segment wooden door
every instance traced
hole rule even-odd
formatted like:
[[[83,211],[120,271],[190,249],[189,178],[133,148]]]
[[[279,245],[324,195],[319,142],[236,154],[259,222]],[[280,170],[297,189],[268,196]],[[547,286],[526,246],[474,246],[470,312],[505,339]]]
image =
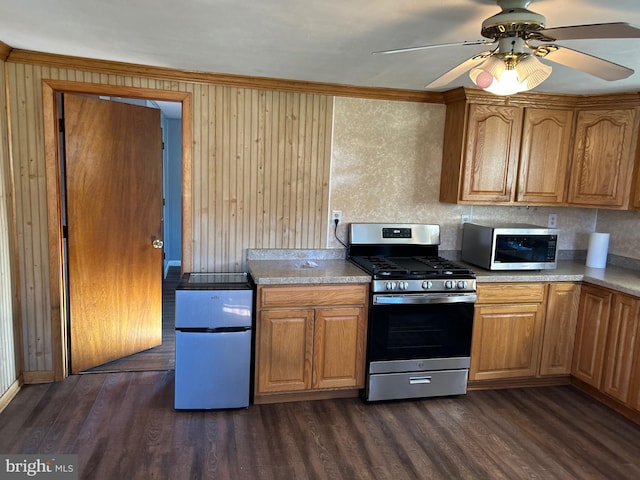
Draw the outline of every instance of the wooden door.
[[[578,320],[572,365],[572,375],[596,388],[600,388],[605,348],[612,297],[611,292],[585,284],[582,288],[578,316]]]
[[[571,367],[575,336],[580,295],[580,284],[574,283],[550,283],[549,288],[543,336],[540,367],[539,371],[540,375],[570,375]]]
[[[313,372],[312,388],[323,388],[364,387],[365,358],[364,354],[366,322],[363,307],[341,307],[339,308],[317,308],[314,327]]]
[[[564,203],[566,174],[569,155],[573,114],[572,110],[561,110],[526,108],[524,115],[516,201],[534,204],[546,204],[557,205]]]
[[[607,338],[606,354],[603,372],[602,391],[626,404],[630,402],[630,395],[634,370],[636,369],[636,348],[638,341],[640,319],[639,315],[640,309],[640,301],[627,295],[617,294],[614,297]]]
[[[569,205],[600,206],[611,208],[625,208],[629,203],[633,167],[636,155],[637,129],[638,120],[635,108],[615,110],[582,110],[577,113],[568,200]]]
[[[514,200],[514,187],[519,151],[522,123],[522,110],[518,107],[479,105],[473,105],[469,106],[469,114],[466,149],[464,157],[463,178],[463,184],[460,199],[466,202],[477,203],[497,202],[506,203]]]
[[[75,373],[161,344],[162,318],[162,249],[153,247],[153,242],[162,239],[162,144],[159,110],[80,96],[64,94],[66,169],[66,192],[68,239],[68,286],[70,323],[71,371]]]
[[[256,394],[280,392],[290,392],[308,390],[311,386],[313,343],[313,329],[314,313],[313,309],[261,310],[257,329],[256,348],[257,365],[256,378]]]
[[[470,380],[484,380],[506,378],[531,377],[536,375],[539,356],[542,325],[544,316],[542,304],[509,304],[507,305],[486,305],[476,306],[474,317],[474,325],[470,371]]]

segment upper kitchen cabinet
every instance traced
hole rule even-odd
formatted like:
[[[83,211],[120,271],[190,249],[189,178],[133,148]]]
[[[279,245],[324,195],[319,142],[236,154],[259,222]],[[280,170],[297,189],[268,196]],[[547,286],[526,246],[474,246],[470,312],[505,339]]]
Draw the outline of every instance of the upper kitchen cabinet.
[[[513,195],[513,180],[517,166],[522,118],[522,111],[516,107],[459,103],[448,107],[445,128],[445,143],[440,200],[456,203],[502,203],[511,202]]]
[[[639,115],[636,107],[603,109],[599,108],[578,108],[575,129],[575,138],[572,153],[572,164],[568,198],[568,204],[576,206],[599,207],[615,209],[627,209],[630,205],[630,195],[635,165]]]
[[[440,201],[452,203],[483,204],[500,204],[555,205],[564,203],[565,182],[569,155],[573,114],[572,98],[545,96],[520,95],[517,101],[505,102],[504,98],[464,89],[460,89],[444,94],[447,107],[442,174],[441,178]]]
[[[568,166],[573,115],[573,111],[545,108],[536,108],[526,107],[524,113],[519,167],[517,183],[516,201],[534,205],[559,204],[564,203],[565,183]]]

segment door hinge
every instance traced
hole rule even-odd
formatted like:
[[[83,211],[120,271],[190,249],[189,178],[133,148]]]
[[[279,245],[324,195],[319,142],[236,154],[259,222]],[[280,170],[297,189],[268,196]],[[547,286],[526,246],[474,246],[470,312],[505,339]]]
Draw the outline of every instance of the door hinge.
[[[63,133],[64,131],[64,118],[59,118],[59,132]]]
[[[68,237],[68,227],[67,225],[63,225],[62,228],[62,235],[64,239],[67,239]]]
[[[166,149],[165,148],[165,142],[162,142],[162,150]]]

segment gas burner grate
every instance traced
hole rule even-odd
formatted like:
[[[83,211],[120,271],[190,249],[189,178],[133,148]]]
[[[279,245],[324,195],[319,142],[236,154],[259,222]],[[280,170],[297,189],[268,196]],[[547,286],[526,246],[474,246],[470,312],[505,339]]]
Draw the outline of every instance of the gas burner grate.
[[[470,269],[459,265],[451,261],[441,257],[416,256],[408,257],[365,256],[363,257],[351,257],[353,261],[378,279],[384,278],[403,279],[426,279],[449,278],[475,278],[475,273]]]

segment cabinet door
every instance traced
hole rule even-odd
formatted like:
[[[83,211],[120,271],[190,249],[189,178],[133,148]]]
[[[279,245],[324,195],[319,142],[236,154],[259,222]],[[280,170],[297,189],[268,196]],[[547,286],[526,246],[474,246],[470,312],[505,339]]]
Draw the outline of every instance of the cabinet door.
[[[560,204],[564,203],[566,174],[569,155],[573,114],[572,110],[558,110],[526,108],[524,114],[516,199],[517,201],[535,204]]]
[[[258,359],[256,376],[257,384],[255,388],[257,394],[265,393],[307,390],[311,385],[311,370],[313,346],[313,323],[314,313],[313,309],[298,309],[286,310],[266,310],[259,313],[259,323],[256,333],[256,355]]]
[[[640,160],[636,166],[634,186],[632,197],[632,209],[636,210],[640,210]]]
[[[541,304],[511,304],[509,305],[487,305],[477,306],[475,311],[471,358],[470,375],[470,380],[483,380],[504,378],[535,377],[539,358],[541,332],[543,317],[543,308]]]
[[[611,308],[612,293],[589,285],[583,285],[581,294],[572,367],[572,375],[590,385],[600,388],[609,317]]]
[[[602,390],[606,393],[626,404],[630,402],[631,383],[634,370],[638,369],[634,362],[636,358],[636,348],[638,341],[639,307],[639,301],[627,295],[615,294],[613,302],[613,306],[610,319],[606,345],[606,353],[603,376]]]
[[[573,283],[550,283],[549,288],[542,343],[541,358],[539,374],[542,376],[547,375],[567,375],[571,373],[571,368],[580,296],[580,285]]]
[[[504,203],[514,201],[514,190],[513,186],[517,168],[522,122],[522,110],[518,107],[471,104],[469,108],[467,130],[466,149],[464,157],[462,188],[460,199],[465,202],[474,203],[500,202]]]
[[[314,329],[313,379],[312,388],[364,387],[365,349],[365,335],[366,325],[364,308],[358,307],[345,307],[341,308],[317,308]]]
[[[577,114],[568,199],[569,204],[591,206],[602,206],[612,208],[624,208],[628,206],[636,146],[636,111],[632,109],[620,109],[618,110],[580,110]]]

